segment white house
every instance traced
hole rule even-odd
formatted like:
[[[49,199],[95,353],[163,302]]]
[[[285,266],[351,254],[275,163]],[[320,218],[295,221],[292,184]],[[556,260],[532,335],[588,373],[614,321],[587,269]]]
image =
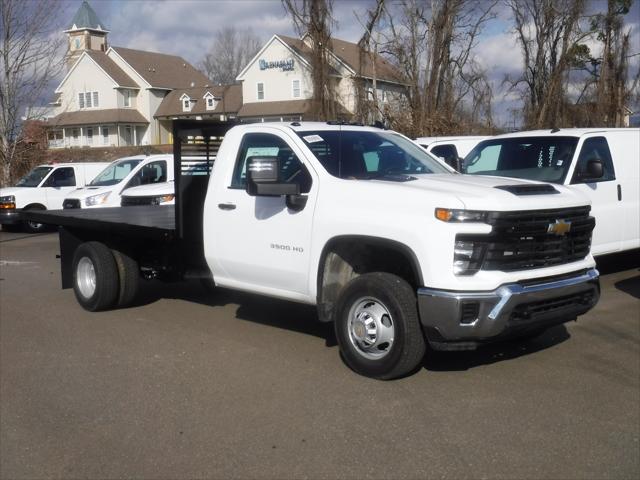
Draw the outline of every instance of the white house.
[[[236,80],[242,83],[243,106],[238,113],[238,117],[245,120],[302,120],[310,109],[313,90],[311,71],[312,39],[308,34],[299,39],[278,35],[274,35],[239,74]],[[332,37],[332,48],[329,60],[331,76],[335,90],[335,95],[344,113],[352,116],[356,111],[356,82],[363,82],[370,96],[374,95],[373,86],[375,82],[379,104],[383,104],[394,96],[403,94],[406,89],[397,72],[382,56],[368,53],[362,55],[358,45]]]
[[[107,30],[85,0],[76,14],[69,28],[65,31],[69,39],[69,50],[67,56],[68,72],[55,91],[56,116],[49,120],[49,138],[51,147],[114,146],[160,144],[170,142],[170,126],[164,125],[154,116],[165,96],[174,89],[198,87],[203,87],[210,82],[205,76],[182,58],[177,56],[110,46],[107,42]]]

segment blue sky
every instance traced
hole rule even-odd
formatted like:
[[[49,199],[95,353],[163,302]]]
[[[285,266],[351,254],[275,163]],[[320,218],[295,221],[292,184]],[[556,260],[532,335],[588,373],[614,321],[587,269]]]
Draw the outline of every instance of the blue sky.
[[[91,5],[110,31],[109,40],[112,45],[180,55],[196,66],[211,45],[215,32],[221,28],[230,25],[240,28],[248,28],[265,41],[274,34],[297,35],[292,22],[285,12],[279,0],[88,0]],[[503,6],[498,12],[498,17],[487,24],[475,52],[476,58],[486,70],[493,85],[495,110],[498,122],[502,124],[509,120],[509,109],[520,108],[514,95],[508,95],[500,85],[506,73],[516,74],[521,68],[522,62],[520,50],[509,30],[508,13]],[[367,8],[372,4],[372,0],[334,0],[334,17],[338,21],[331,34],[337,38],[356,42],[360,37],[363,30],[357,18],[364,18]],[[640,1],[636,1],[627,19],[635,31],[632,50],[640,52]],[[81,0],[70,0],[59,13],[65,25],[69,23],[80,4]],[[591,0],[590,8],[606,9],[606,0]]]

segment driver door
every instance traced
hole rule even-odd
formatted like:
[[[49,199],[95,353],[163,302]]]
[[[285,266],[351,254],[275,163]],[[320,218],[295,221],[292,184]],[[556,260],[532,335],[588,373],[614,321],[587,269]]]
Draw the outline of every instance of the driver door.
[[[71,192],[76,189],[76,180],[75,169],[72,167],[60,167],[53,170],[43,184],[43,188],[47,199],[47,209],[54,210],[62,209],[62,204],[65,197]]]
[[[571,181],[572,187],[584,193],[592,201],[591,215],[597,219],[592,239],[592,254],[600,254],[618,251],[621,247],[621,243],[625,226],[624,216],[618,192],[618,184],[609,148],[606,138],[602,136],[593,136],[585,139],[581,146]],[[603,176],[598,179],[581,179],[581,173],[586,171],[587,163],[591,160],[599,160],[603,165]]]
[[[280,132],[267,133],[246,133],[242,139],[236,163],[226,191],[218,195],[218,203],[213,210],[214,222],[219,231],[213,240],[218,264],[216,284],[238,287],[250,287],[256,291],[271,292],[280,291],[286,296],[300,297],[309,294],[308,278],[313,225],[313,217],[319,182],[314,181],[315,172],[301,161],[304,157],[296,145]],[[250,196],[246,191],[246,167],[249,159],[258,156],[274,156],[279,159],[280,182],[294,182],[300,185],[301,194],[307,197],[307,203],[301,211],[295,211],[286,207],[286,196]]]

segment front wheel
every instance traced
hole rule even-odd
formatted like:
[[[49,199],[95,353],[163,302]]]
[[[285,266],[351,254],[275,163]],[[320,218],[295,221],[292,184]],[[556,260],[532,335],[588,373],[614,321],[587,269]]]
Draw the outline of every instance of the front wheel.
[[[47,229],[47,225],[33,221],[29,220],[23,220],[23,226],[24,230],[29,233],[42,233]],[[26,210],[45,210],[45,207],[40,207],[35,206]]]
[[[73,288],[77,300],[83,308],[89,311],[107,310],[115,305],[119,295],[119,287],[118,268],[111,250],[102,243],[92,241],[81,244],[75,251],[73,259]]]
[[[362,275],[352,280],[343,290],[336,305],[335,322],[336,335],[343,358],[349,367],[359,374],[369,377],[386,380],[403,376],[414,370],[425,356],[425,341],[420,327],[416,303],[416,298],[412,288],[405,280],[393,274],[377,272]]]

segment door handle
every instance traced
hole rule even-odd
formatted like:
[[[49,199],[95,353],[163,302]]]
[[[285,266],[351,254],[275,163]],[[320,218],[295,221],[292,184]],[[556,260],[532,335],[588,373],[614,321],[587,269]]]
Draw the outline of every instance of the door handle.
[[[222,203],[218,204],[218,207],[223,210],[234,210],[236,207],[236,205],[232,203]]]
[[[618,201],[621,201],[622,199],[622,191],[621,186],[619,183],[617,186],[617,191]]]

